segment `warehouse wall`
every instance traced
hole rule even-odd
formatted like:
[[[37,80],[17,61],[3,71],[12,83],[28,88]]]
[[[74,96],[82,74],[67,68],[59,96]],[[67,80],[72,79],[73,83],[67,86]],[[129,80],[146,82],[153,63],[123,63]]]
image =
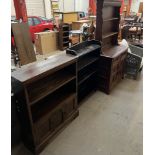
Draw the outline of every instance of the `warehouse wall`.
[[[45,13],[47,18],[51,18],[52,11],[51,7],[51,3],[50,0],[44,0],[45,4]]]
[[[139,9],[139,6],[140,2],[143,2],[143,0],[132,0],[131,10],[129,11],[134,12],[136,12],[137,13]]]
[[[75,11],[83,11],[87,13],[88,11],[89,4],[89,0],[83,0],[85,1],[81,0],[76,0],[76,1],[75,5],[76,3]]]
[[[11,0],[11,15],[14,16],[15,14],[15,12],[13,0]]]
[[[61,12],[70,11],[81,11],[88,12],[89,2],[89,0],[59,0],[59,7]]]
[[[47,18],[51,18],[51,5],[50,0],[26,0],[26,4],[27,10],[28,15],[35,15],[46,16]],[[89,0],[59,0],[59,7],[60,11],[83,11],[87,13],[88,11],[89,4]],[[11,0],[11,15],[15,15],[15,12],[13,0]]]
[[[26,3],[27,13],[29,16],[31,15],[46,16],[45,6],[45,2],[46,0],[25,0]],[[15,12],[13,0],[11,0],[11,15],[15,15]],[[48,1],[50,0],[47,0]]]

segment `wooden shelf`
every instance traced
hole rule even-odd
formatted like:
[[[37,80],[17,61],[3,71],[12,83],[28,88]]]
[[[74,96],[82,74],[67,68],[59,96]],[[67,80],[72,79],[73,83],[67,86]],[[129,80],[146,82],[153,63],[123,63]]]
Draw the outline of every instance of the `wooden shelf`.
[[[51,97],[46,97],[48,98],[44,100],[37,104],[37,106],[32,109],[33,119],[34,122],[36,122],[43,118],[43,117],[47,117],[49,115],[53,112],[57,110],[60,106],[62,106],[63,103],[67,101],[66,100],[70,99],[71,98],[75,98],[75,96],[76,96],[74,92],[66,92],[64,91],[54,96],[52,94]]]
[[[63,33],[67,33],[68,32],[69,34],[69,31],[63,31]]]
[[[113,21],[114,20],[118,20],[120,18],[111,18],[109,19],[104,19],[103,22]]]
[[[78,86],[78,103],[79,105],[81,101],[90,93],[94,90],[96,89],[96,83],[97,85],[96,79],[96,75],[94,74],[90,77],[92,78],[88,78],[85,82]]]
[[[79,78],[78,85],[80,85],[94,74],[96,73],[96,69],[95,71],[88,70],[90,71],[85,72],[87,73],[83,75]]]
[[[97,61],[98,59],[99,61],[99,57],[92,57],[82,60],[78,66],[78,71],[79,71],[91,64]]]
[[[116,46],[110,47],[105,49],[104,52],[102,52],[101,56],[106,56],[107,57],[114,58],[118,56],[123,53],[125,53],[123,52],[127,50],[127,47],[124,45],[118,45]]]
[[[72,75],[73,74],[66,72],[68,71],[64,71],[62,72],[58,72],[58,73],[39,82],[37,82],[30,87],[28,93],[29,93],[29,97],[30,103],[31,105],[35,103],[49,94],[55,91],[64,85],[76,78],[76,76]]]
[[[109,33],[108,33],[104,35],[103,35],[102,39],[104,39],[110,37],[114,35],[117,35],[119,33],[117,32],[111,32]]]
[[[64,25],[61,27],[65,28],[63,27],[68,27],[68,25]]]
[[[63,38],[69,38],[69,36],[63,36]]]

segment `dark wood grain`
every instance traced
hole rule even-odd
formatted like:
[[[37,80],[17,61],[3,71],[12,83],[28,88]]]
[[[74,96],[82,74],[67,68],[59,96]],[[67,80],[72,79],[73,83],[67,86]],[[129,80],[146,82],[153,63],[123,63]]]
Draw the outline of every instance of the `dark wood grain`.
[[[123,52],[127,50],[127,46],[121,45],[117,45],[119,46],[113,46],[106,49],[102,52],[101,56],[110,57],[110,58],[114,58],[118,56],[123,53]]]
[[[12,77],[13,77],[20,81],[20,82],[27,83],[32,82],[37,79],[43,78],[43,77],[48,75],[63,67],[69,65],[67,64],[71,64],[76,61],[76,57],[70,55],[70,56],[65,54],[65,52],[63,52],[49,58],[49,59],[41,61],[42,62],[37,62],[30,64],[25,65],[20,68],[16,71],[12,73]]]
[[[46,145],[52,137],[70,121],[78,115],[77,104],[77,60],[76,56],[71,56],[64,54],[66,53],[61,53],[50,58],[50,59],[26,65],[16,71],[12,73],[12,79],[17,84],[13,88],[13,92],[17,92],[17,88],[21,87],[21,90],[18,90],[18,93],[16,93],[16,101],[19,111],[18,111],[21,124],[22,128],[22,132],[23,142],[27,148],[31,150],[35,154],[39,154],[40,152]]]
[[[96,71],[97,73],[97,65],[100,55],[101,50],[101,46],[100,42],[95,40],[90,40],[92,41],[86,41],[78,44],[68,49],[67,49],[66,53],[70,55],[76,55],[78,59],[77,60],[77,99],[78,105],[80,105],[80,101],[84,99],[91,91],[96,90],[97,82],[96,83],[97,76]]]
[[[109,94],[112,89],[122,78],[124,74],[124,63],[126,56],[127,51],[127,47],[122,45],[118,45],[118,36],[119,28],[120,14],[120,10],[121,2],[117,0],[107,0],[101,1],[103,0],[97,0],[97,21],[96,26],[99,30],[96,30],[96,39],[100,39],[98,40],[101,41],[102,45],[102,54],[101,52],[98,68],[98,88],[108,94]]]

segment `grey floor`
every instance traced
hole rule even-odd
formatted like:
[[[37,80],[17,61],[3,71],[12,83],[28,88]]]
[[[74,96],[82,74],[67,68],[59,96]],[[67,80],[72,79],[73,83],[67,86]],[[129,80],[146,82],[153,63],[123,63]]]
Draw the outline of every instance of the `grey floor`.
[[[98,91],[92,94],[88,99],[84,101],[83,105],[79,109],[80,113],[78,117],[61,132],[44,150],[40,155],[142,155],[143,145],[143,81],[142,76],[136,81],[131,79],[125,79],[117,85],[110,95],[106,95],[102,92]],[[12,155],[31,155],[27,149],[21,144],[12,151]]]

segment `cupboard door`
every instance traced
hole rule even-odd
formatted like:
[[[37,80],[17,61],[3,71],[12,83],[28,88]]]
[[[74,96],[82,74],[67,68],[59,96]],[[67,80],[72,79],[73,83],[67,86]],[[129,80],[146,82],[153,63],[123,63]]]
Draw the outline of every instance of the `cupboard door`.
[[[51,132],[54,131],[58,126],[59,128],[59,124],[60,126],[63,121],[63,112],[61,108],[51,114],[50,119],[50,126]]]
[[[40,143],[43,139],[47,137],[50,132],[50,123],[49,119],[45,119],[45,120],[38,122],[36,125],[35,132],[36,130],[37,143]]]
[[[70,99],[65,101],[63,107],[63,116],[64,120],[68,118],[70,114],[74,111],[75,107],[75,98],[70,98]]]
[[[62,108],[57,109],[54,113],[53,111],[52,114],[50,116],[46,117],[38,122],[36,125],[35,132],[36,130],[37,142],[38,143],[39,143],[44,139],[50,135],[57,127],[59,127],[63,121],[63,115]]]

